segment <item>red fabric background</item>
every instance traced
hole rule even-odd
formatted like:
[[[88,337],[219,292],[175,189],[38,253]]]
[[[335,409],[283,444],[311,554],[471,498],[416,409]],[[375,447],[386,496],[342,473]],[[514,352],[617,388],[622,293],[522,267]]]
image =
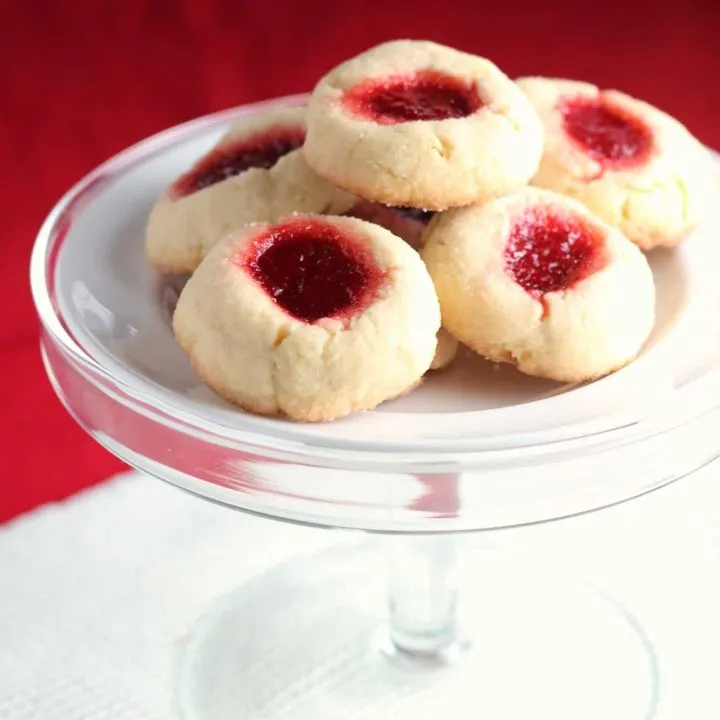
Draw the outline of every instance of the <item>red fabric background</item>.
[[[320,74],[336,62],[379,41],[401,36],[429,38],[488,56],[511,75],[530,73],[578,77],[636,94],[680,117],[705,142],[720,148],[720,8],[714,0],[569,2],[455,0],[451,2],[385,0],[362,2],[203,0],[152,1],[116,0],[5,0],[0,28],[0,208],[3,226],[0,238],[0,271],[4,290],[0,313],[0,433],[3,463],[0,478],[0,521],[103,479],[122,465],[82,434],[56,401],[42,371],[37,344],[38,328],[27,285],[28,257],[36,230],[53,203],[75,181],[112,154],[147,135],[199,115],[241,103],[309,89]]]

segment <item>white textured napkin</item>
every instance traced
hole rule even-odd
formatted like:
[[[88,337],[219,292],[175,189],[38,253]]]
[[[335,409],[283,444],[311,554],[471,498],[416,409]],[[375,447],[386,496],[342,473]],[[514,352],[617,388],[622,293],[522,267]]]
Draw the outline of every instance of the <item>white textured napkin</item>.
[[[176,661],[189,629],[214,600],[286,556],[347,540],[345,533],[300,528],[247,516],[200,500],[150,478],[128,473],[59,505],[47,506],[0,528],[0,720],[168,720],[174,717],[173,700]],[[656,720],[717,720],[720,716],[720,700],[712,690],[720,670],[720,487],[715,488],[720,472],[712,467],[661,491],[619,507],[573,520],[482,537],[477,540],[537,553],[570,574],[579,573],[613,592],[640,617],[660,654],[663,680]],[[414,718],[429,718],[420,706]]]

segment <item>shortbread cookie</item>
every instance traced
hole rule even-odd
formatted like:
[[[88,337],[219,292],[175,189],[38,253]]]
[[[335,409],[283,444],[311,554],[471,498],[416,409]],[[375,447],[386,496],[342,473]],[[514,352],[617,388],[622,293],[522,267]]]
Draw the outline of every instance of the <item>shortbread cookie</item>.
[[[389,206],[364,200],[360,200],[344,215],[365,220],[384,227],[402,239],[415,249],[419,251],[422,247],[425,231],[429,222],[438,213],[413,208]],[[430,370],[439,370],[448,367],[457,356],[459,342],[442,327],[437,334],[438,343],[435,357],[431,365]]]
[[[532,183],[576,198],[607,222],[619,228],[629,239],[645,250],[658,246],[674,246],[684,239],[705,217],[710,207],[712,163],[708,152],[679,122],[653,106],[616,91],[604,91],[591,84],[573,81],[531,77],[518,80],[518,84],[538,111],[545,127],[545,148],[540,168]]]
[[[527,188],[483,205],[449,211],[431,222],[422,254],[434,282],[440,301],[444,326],[462,342],[491,361],[513,363],[524,373],[568,382],[578,382],[598,378],[634,360],[653,327],[655,308],[654,281],[648,262],[639,249],[614,228],[610,227],[574,200],[537,188]]]
[[[320,176],[363,198],[389,205],[441,210],[508,193],[526,184],[536,172],[542,152],[542,126],[531,104],[517,86],[490,61],[430,42],[402,40],[384,43],[336,67],[317,84],[308,106],[308,134],[303,150],[309,164]]]
[[[319,177],[308,167],[299,149],[305,138],[304,107],[265,112],[239,123],[232,127],[215,148],[202,158],[161,196],[150,214],[146,237],[146,251],[151,264],[174,275],[192,272],[215,243],[232,231],[250,222],[272,222],[293,212],[334,213],[343,212],[357,201]]]
[[[307,421],[325,421],[373,408],[383,401],[403,394],[418,384],[433,360],[440,321],[438,301],[431,280],[419,255],[407,244],[383,228],[352,218],[307,215],[290,217],[275,225],[255,224],[235,232],[212,250],[189,280],[178,301],[173,320],[175,335],[201,377],[218,393],[249,411]]]

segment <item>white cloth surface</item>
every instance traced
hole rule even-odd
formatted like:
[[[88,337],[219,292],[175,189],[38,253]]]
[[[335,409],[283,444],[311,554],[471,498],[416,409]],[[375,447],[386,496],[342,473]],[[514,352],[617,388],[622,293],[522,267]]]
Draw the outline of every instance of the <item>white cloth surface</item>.
[[[345,541],[349,533],[302,528],[251,517],[200,500],[153,479],[130,472],[60,504],[43,507],[0,528],[0,720],[168,720],[173,717],[173,685],[178,654],[196,619],[220,596],[289,555]],[[718,720],[720,702],[713,691],[720,667],[720,463],[660,491],[615,508],[574,519],[521,530],[474,536],[470,541],[511,547],[550,560],[568,574],[578,573],[612,592],[639,616],[659,651],[664,681],[656,720]]]

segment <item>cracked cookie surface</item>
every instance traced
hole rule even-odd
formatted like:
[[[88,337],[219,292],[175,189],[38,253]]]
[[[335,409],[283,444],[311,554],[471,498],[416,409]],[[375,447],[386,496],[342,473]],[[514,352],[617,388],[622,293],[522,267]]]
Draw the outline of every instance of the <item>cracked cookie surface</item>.
[[[293,108],[265,112],[233,125],[216,146],[170,186],[157,201],[151,212],[146,231],[146,255],[153,266],[173,274],[191,273],[216,243],[229,233],[249,222],[272,222],[292,212],[341,213],[353,205],[357,200],[322,179],[309,168],[299,148],[305,139],[305,108]]]
[[[422,254],[435,285],[441,307],[444,327],[473,350],[492,361],[515,364],[522,373],[567,382],[581,382],[609,374],[635,358],[652,329],[655,315],[655,291],[652,273],[645,257],[635,245],[576,201],[542,189],[530,187],[488,203],[449,211],[430,222]]]
[[[311,167],[321,176],[359,197],[384,204],[431,210],[442,210],[506,194],[526,184],[537,170],[542,150],[542,127],[534,108],[516,85],[489,60],[430,42],[402,40],[384,43],[336,67],[317,83],[308,105],[308,134],[303,151]]]
[[[540,115],[545,129],[545,144],[542,161],[532,184],[570,196],[578,200],[607,222],[617,227],[632,241],[644,250],[659,246],[672,247],[681,242],[704,220],[710,210],[712,161],[708,152],[681,123],[653,106],[617,91],[602,90],[591,84],[576,81],[529,77],[517,81]]]
[[[218,393],[247,410],[260,414],[285,416],[302,421],[325,421],[375,407],[416,387],[434,360],[440,323],[439,304],[429,275],[418,253],[389,231],[358,219],[295,214],[274,225],[254,224],[234,233],[210,252],[182,290],[173,319],[174,333],[200,376]]]

